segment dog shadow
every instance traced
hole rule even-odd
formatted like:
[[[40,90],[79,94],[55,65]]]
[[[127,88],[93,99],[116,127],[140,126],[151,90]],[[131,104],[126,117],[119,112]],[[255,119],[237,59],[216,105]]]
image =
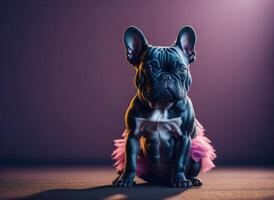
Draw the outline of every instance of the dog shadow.
[[[54,199],[77,200],[102,200],[100,199],[108,200],[112,199],[119,200],[117,199],[126,200],[130,200],[151,199],[149,200],[158,199],[165,199],[169,197],[175,196],[185,191],[184,189],[178,188],[172,188],[163,186],[151,185],[146,183],[142,183],[130,188],[115,188],[111,185],[100,186],[87,189],[58,189],[50,190],[38,193],[28,197],[23,198],[11,199],[14,200],[50,200]]]

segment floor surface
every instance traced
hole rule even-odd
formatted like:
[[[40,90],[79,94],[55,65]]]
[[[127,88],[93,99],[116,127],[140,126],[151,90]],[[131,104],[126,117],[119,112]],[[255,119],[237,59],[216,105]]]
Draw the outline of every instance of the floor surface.
[[[246,168],[218,168],[205,175],[200,176],[204,183],[202,187],[189,189],[185,190],[160,186],[154,186],[148,185],[139,179],[137,179],[138,186],[130,188],[113,188],[110,183],[116,176],[113,168],[98,167],[94,168],[74,167],[64,168],[58,167],[52,168],[18,168],[0,169],[0,199],[23,199],[27,200],[40,199],[63,199],[67,200],[74,199],[78,200],[115,199],[135,199],[142,200],[147,199],[151,200],[156,199],[166,199],[170,200],[183,199],[189,199],[193,200],[200,199],[207,199],[211,200],[224,199],[231,200],[244,199],[248,200],[255,199],[274,199],[274,169]]]

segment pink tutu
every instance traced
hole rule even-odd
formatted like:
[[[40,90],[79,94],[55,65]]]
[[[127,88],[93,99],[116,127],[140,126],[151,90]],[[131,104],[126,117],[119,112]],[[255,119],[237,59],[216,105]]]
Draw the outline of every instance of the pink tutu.
[[[198,121],[197,119],[195,120],[197,136],[193,139],[192,138],[190,150],[190,155],[195,161],[200,162],[201,162],[201,170],[204,174],[205,173],[209,171],[213,168],[215,167],[213,161],[216,157],[215,151],[211,144],[210,145],[211,141],[208,138],[204,136],[205,129],[203,127]]]
[[[213,161],[216,157],[215,151],[211,144],[210,140],[206,137],[204,136],[204,132],[205,130],[201,124],[196,120],[195,121],[197,135],[191,142],[190,152],[189,152],[191,157],[196,161],[201,163],[201,170],[204,174],[210,170],[215,167]],[[114,144],[116,147],[112,154],[112,158],[116,161],[114,165],[115,166],[118,173],[122,172],[124,168],[125,160],[124,153],[125,155],[125,141],[124,137],[126,136],[126,131],[122,134],[123,138],[114,140]],[[144,161],[141,157],[138,157],[137,162],[137,166],[136,173],[139,177],[143,174],[145,174],[147,170],[147,167]]]

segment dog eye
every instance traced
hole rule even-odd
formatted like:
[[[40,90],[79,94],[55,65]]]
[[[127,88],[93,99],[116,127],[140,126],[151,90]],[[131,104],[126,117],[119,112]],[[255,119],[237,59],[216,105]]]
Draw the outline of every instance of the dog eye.
[[[176,62],[176,68],[181,69],[185,69],[184,65],[182,63],[178,62]]]
[[[152,60],[149,64],[152,68],[157,69],[159,68],[159,64],[156,60]]]
[[[160,69],[157,61],[153,60],[149,62],[147,62],[144,66],[144,71],[149,74],[156,72],[158,72]]]
[[[152,72],[153,72],[153,67],[150,65],[149,64],[146,68],[147,71]]]
[[[187,73],[187,70],[183,64],[179,62],[176,62],[176,64],[174,68],[173,68],[175,72],[176,70],[176,73],[181,74],[183,75]]]
[[[188,72],[188,70],[186,68],[182,67],[180,70],[181,73],[184,77]]]
[[[181,71],[185,73],[187,72],[187,69],[183,67],[181,67],[180,70]]]

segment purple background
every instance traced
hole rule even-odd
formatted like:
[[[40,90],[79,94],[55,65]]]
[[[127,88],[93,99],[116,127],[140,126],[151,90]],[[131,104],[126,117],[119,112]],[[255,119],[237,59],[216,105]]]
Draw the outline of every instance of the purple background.
[[[2,164],[13,163],[18,164],[26,162],[39,163],[57,163],[68,162],[72,164],[110,162],[110,154],[113,148],[113,139],[120,136],[124,128],[123,115],[131,98],[136,91],[133,85],[134,69],[126,60],[123,39],[123,34],[127,26],[135,25],[142,29],[151,45],[171,45],[182,25],[190,24],[195,28],[198,36],[196,49],[197,53],[197,60],[191,67],[193,82],[190,95],[193,102],[197,117],[207,130],[207,135],[212,141],[217,151],[218,157],[217,164],[274,164],[273,148],[274,138],[273,67],[274,45],[273,35],[274,1],[269,0],[211,1],[89,1],[34,1],[1,1],[0,48],[0,159]]]

